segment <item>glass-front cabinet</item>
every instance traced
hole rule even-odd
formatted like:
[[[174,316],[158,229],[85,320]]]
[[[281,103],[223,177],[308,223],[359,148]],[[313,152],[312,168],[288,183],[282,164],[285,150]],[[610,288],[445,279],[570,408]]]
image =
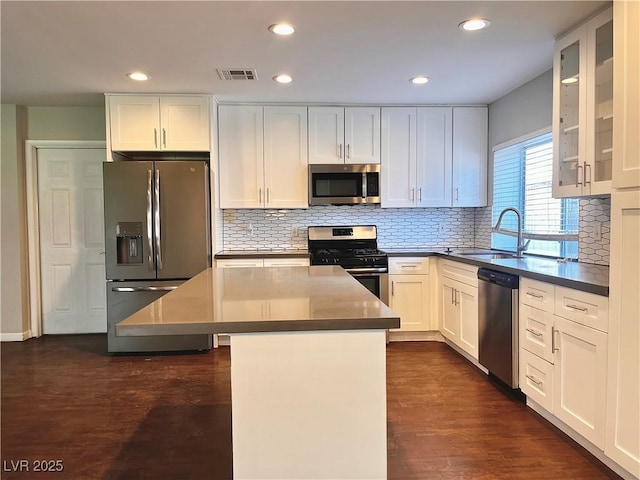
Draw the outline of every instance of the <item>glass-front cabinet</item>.
[[[554,148],[554,173],[553,196],[560,197],[593,196],[611,193],[612,164],[613,100],[613,29],[612,8],[610,8],[557,41],[554,54],[554,111],[553,126]]]

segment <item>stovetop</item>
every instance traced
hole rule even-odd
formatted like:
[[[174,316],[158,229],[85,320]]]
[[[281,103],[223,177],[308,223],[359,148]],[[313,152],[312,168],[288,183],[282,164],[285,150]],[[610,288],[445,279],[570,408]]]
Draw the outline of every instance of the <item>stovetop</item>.
[[[309,227],[309,238],[308,245],[312,265],[339,265],[345,268],[387,268],[388,264],[387,254],[377,248],[377,231],[375,225],[367,226]]]

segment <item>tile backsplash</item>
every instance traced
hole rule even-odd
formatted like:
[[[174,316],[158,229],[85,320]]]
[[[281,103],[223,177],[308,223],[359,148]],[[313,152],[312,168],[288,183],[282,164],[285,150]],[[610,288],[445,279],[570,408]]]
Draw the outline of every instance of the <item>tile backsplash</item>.
[[[403,208],[385,209],[371,206],[356,205],[352,206],[315,206],[305,210],[269,210],[253,209],[223,210],[224,250],[232,250],[274,248],[307,248],[307,227],[314,225],[338,225],[375,224],[378,228],[378,243],[381,248],[400,247],[415,247],[441,249],[448,247],[455,249],[474,248],[475,238],[475,209],[449,208]]]
[[[401,208],[385,209],[373,206],[356,205],[352,206],[315,206],[302,210],[278,210],[248,209],[224,210],[217,227],[222,226],[222,245],[217,245],[225,250],[277,249],[305,249],[307,245],[307,227],[313,225],[338,225],[375,224],[378,228],[378,243],[381,248],[425,248],[439,250],[449,247],[455,249],[490,248],[492,219],[491,207],[477,208]],[[579,261],[602,265],[609,265],[610,216],[610,199],[606,198],[580,199]]]

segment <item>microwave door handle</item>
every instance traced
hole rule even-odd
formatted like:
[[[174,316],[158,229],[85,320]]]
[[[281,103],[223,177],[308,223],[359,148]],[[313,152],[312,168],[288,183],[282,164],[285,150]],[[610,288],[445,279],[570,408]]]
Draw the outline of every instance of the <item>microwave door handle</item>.
[[[365,171],[362,175],[362,198],[366,198],[367,196],[367,174]]]

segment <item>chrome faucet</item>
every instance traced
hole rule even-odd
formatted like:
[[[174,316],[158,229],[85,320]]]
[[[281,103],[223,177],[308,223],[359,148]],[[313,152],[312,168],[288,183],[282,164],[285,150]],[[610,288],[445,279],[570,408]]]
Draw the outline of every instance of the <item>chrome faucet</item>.
[[[522,217],[520,212],[517,208],[509,207],[502,210],[495,225],[492,230],[495,232],[501,233],[499,228],[506,212],[511,211],[515,213],[517,217],[518,224],[517,235],[517,240],[516,257],[521,258],[526,248],[526,246],[523,241],[522,230]]]

